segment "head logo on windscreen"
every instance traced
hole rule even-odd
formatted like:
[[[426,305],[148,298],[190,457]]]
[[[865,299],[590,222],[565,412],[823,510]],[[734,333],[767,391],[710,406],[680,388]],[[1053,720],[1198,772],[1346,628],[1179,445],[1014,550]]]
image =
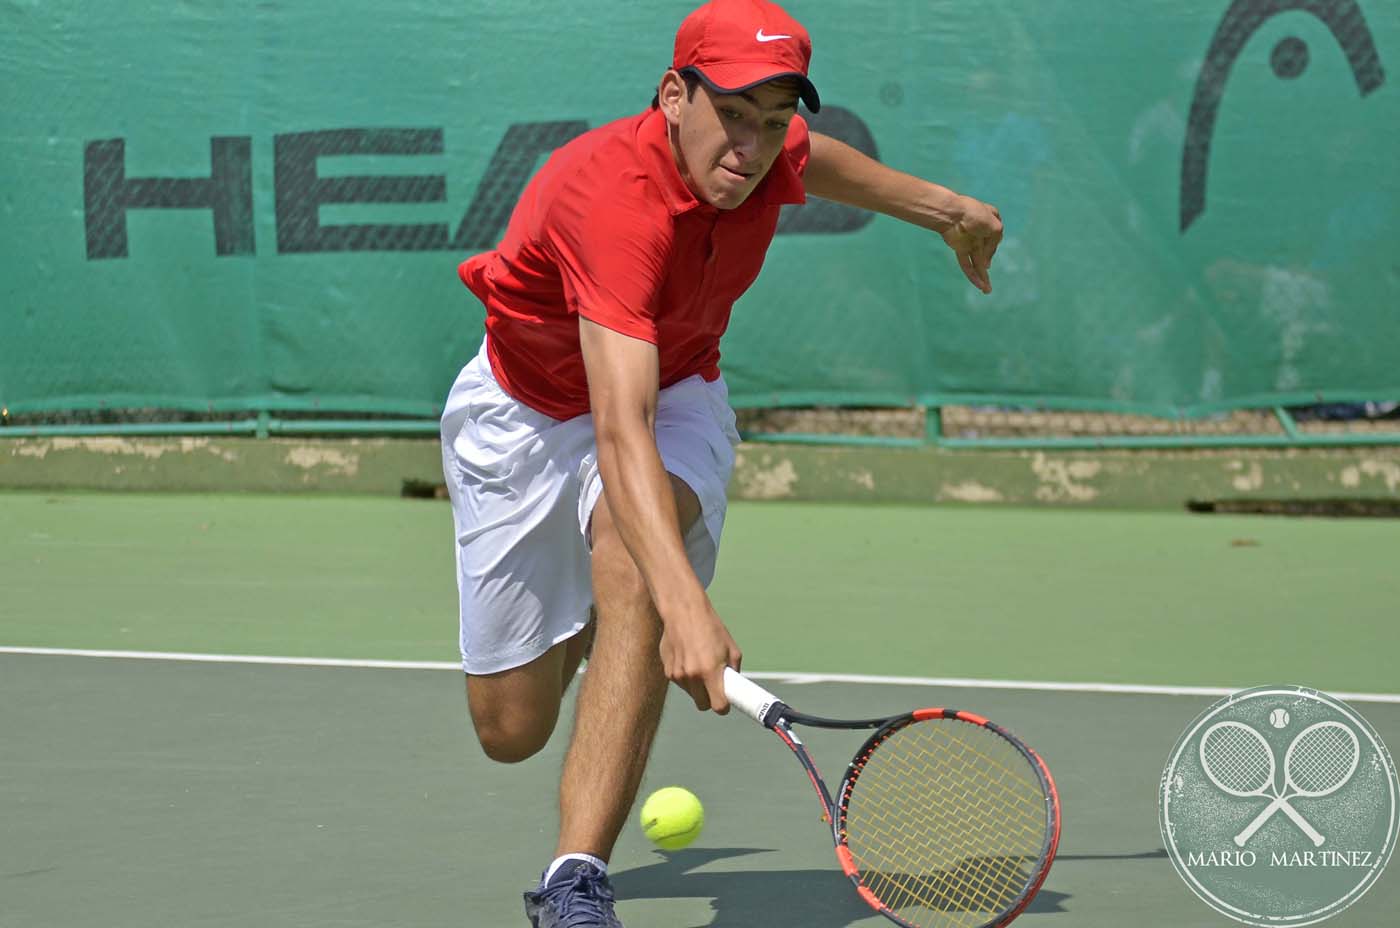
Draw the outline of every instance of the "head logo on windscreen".
[[[1396,842],[1400,787],[1392,759],[1375,730],[1347,704],[1314,690],[1293,686],[1272,686],[1242,691],[1214,705],[1191,724],[1173,750],[1163,775],[1158,803],[1162,835],[1175,868],[1198,897],[1223,914],[1254,926],[1302,926],[1333,916],[1362,897],[1382,871]]]
[[[1384,73],[1371,32],[1357,0],[1233,0],[1215,33],[1198,77],[1190,111],[1183,154],[1181,180],[1180,229],[1184,233],[1205,209],[1210,149],[1220,105],[1231,70],[1250,38],[1268,21],[1281,14],[1293,11],[1309,12],[1327,26],[1346,57],[1360,95],[1365,97],[1384,84]],[[1299,77],[1306,70],[1311,53],[1304,40],[1291,36],[1278,41],[1271,53],[1270,64],[1277,77],[1287,80]]]

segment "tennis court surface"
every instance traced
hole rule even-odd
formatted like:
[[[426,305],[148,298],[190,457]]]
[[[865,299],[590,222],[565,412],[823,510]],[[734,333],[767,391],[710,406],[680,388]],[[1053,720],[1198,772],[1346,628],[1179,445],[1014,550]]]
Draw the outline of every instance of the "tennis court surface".
[[[253,926],[524,925],[519,896],[553,852],[555,784],[564,746],[563,727],[543,754],[517,767],[490,764],[473,743],[455,653],[449,510],[439,502],[347,498],[0,494],[0,721],[0,926],[199,924]],[[1383,521],[1288,520],[1172,514],[735,504],[714,598],[746,652],[745,669],[811,713],[863,717],[929,704],[971,709],[1006,724],[1045,754],[1062,792],[1065,836],[1047,884],[1019,925],[1232,925],[1194,898],[1172,869],[1157,829],[1156,792],[1164,761],[1180,733],[1217,695],[1132,691],[1137,687],[1226,687],[1300,682],[1339,694],[1394,694],[1400,524]],[[627,926],[880,926],[839,874],[811,792],[796,765],[751,721],[700,714],[674,692],[644,790],[679,782],[706,802],[707,830],[691,849],[663,855],[629,826],[611,863]],[[1330,926],[1390,926],[1400,905],[1400,878],[1392,871]],[[329,666],[16,653],[25,648],[331,659]],[[1400,744],[1400,697],[1351,701],[1393,748]],[[834,778],[860,737],[813,731],[807,739],[818,762]],[[1026,688],[1057,681],[1117,683],[1128,692]],[[350,665],[355,661],[422,662],[422,669]],[[956,686],[938,679],[967,677],[1010,685]],[[852,674],[858,682],[792,675]]]

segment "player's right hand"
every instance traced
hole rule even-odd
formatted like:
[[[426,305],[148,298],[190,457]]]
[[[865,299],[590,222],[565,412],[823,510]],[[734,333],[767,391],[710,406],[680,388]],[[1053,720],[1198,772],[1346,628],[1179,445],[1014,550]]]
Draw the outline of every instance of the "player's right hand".
[[[992,205],[965,196],[958,199],[962,214],[954,224],[942,233],[944,240],[956,253],[961,269],[972,284],[985,293],[991,293],[992,289],[989,272],[992,259],[1003,237],[1004,227],[999,211]]]
[[[729,711],[729,703],[724,691],[723,673],[725,666],[741,670],[742,653],[718,615],[706,600],[703,607],[686,616],[677,616],[663,623],[660,651],[664,672],[669,680],[682,687],[691,697],[699,711],[712,710],[722,715]]]

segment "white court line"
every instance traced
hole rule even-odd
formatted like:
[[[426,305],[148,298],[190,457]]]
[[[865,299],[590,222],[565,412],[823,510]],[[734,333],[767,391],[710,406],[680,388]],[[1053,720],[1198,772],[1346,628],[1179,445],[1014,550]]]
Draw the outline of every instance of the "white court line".
[[[268,656],[135,651],[8,647],[0,647],[0,654],[8,654],[135,659],[139,660],[296,666],[429,670],[462,670],[460,662],[423,662]]]
[[[966,678],[894,676],[789,672],[755,672],[746,674],[753,679],[793,684],[836,683],[937,687],[1184,696],[1225,696],[1245,688],[1206,687],[1097,683],[997,680]],[[461,671],[461,664],[454,662],[373,660],[135,651],[8,647],[0,646],[0,654],[113,658],[164,661],[354,668]],[[1345,701],[1400,704],[1400,694],[1327,691],[1329,695]]]
[[[1129,684],[1001,680],[963,678],[936,678],[805,673],[757,673],[748,675],[758,679],[781,680],[795,684],[830,682],[846,683],[1026,690],[1152,695],[1225,696],[1248,688],[1207,687]],[[1327,690],[1327,694],[1345,701],[1391,703],[1400,704],[1400,694],[1382,693],[1343,692]]]

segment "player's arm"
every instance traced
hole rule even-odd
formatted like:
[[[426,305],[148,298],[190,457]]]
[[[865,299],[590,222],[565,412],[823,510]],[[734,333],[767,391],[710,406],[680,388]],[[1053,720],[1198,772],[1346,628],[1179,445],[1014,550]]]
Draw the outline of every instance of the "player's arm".
[[[835,139],[815,132],[810,134],[811,148],[804,179],[807,194],[852,206],[879,212],[939,233],[956,254],[967,279],[984,292],[991,292],[989,267],[1002,235],[1002,221],[995,207],[917,177],[890,168]]]
[[[656,345],[611,330],[580,316],[580,340],[588,381],[600,470],[610,512],[622,539],[644,577],[663,624],[661,655],[667,677],[687,690],[699,708],[727,712],[722,673],[725,666],[739,667],[741,653],[709,601],[685,554],[673,490],[656,445],[654,433],[659,384],[659,365]]]

